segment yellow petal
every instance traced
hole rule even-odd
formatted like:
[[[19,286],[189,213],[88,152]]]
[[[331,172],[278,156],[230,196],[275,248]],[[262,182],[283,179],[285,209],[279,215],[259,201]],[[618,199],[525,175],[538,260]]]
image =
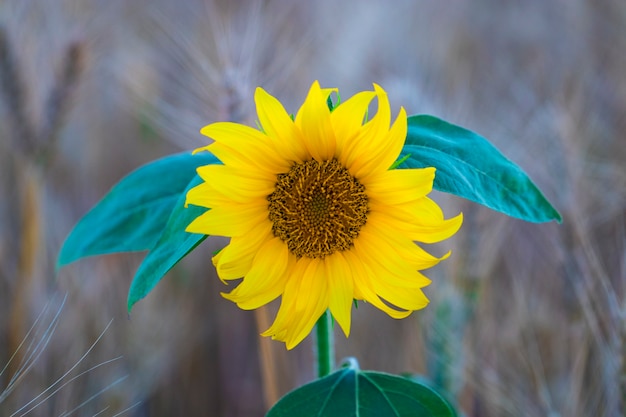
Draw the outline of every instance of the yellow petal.
[[[308,152],[305,146],[302,134],[282,105],[278,100],[259,87],[255,92],[255,102],[260,123],[268,138],[272,140],[274,149],[285,159],[297,163],[301,163],[309,158]]]
[[[343,161],[350,170],[352,174],[356,176],[356,172],[360,170],[363,165],[371,161],[375,154],[381,151],[374,146],[372,142],[376,143],[380,142],[382,136],[387,134],[389,128],[390,118],[390,109],[386,94],[381,98],[377,92],[373,93],[378,97],[378,108],[377,113],[358,130],[358,135],[354,137],[344,149],[345,156]]]
[[[231,198],[216,193],[211,185],[206,183],[201,183],[188,191],[186,195],[185,206],[186,208],[189,204],[197,206],[210,208],[220,204],[229,203],[233,202]]]
[[[432,187],[435,176],[435,168],[425,168],[421,169],[397,169],[385,171],[381,171],[375,175],[371,175],[366,179],[359,181],[366,187],[366,191],[372,202],[380,201],[390,205],[394,205],[412,201],[423,197],[432,191]]]
[[[274,172],[282,172],[289,169],[291,163],[280,156],[273,147],[273,142],[263,133],[248,126],[227,122],[218,122],[201,128],[201,133],[214,139],[215,143],[198,149],[195,151],[208,150],[221,160],[224,164],[237,168],[248,168],[252,166],[263,171]]]
[[[324,93],[320,87],[319,83],[315,81],[309,91],[308,96],[296,115],[295,123],[299,128],[303,135],[304,143],[309,154],[315,159],[320,162],[334,158],[336,146],[336,141],[332,124],[330,118],[330,111],[326,102],[328,95],[324,96]]]
[[[236,203],[252,203],[264,200],[275,189],[275,177],[259,175],[259,173],[247,170],[236,170],[229,166],[217,165],[200,166],[197,170],[199,175],[205,182],[189,190],[186,196],[186,204],[191,204],[204,207],[212,208],[223,204]]]
[[[270,336],[274,339],[285,341],[287,349],[291,349],[303,340],[311,331],[317,320],[328,307],[329,302],[328,285],[322,261],[318,259],[310,259],[302,258],[296,263],[293,274],[289,279],[285,288],[278,314],[274,323],[263,335]]]
[[[237,237],[233,237],[228,245],[217,254],[213,259],[218,275],[221,280],[229,280],[241,278],[246,275],[251,268],[253,260],[257,252],[264,242],[271,238],[271,223],[269,222],[263,222],[250,229],[248,234]]]
[[[351,323],[351,312],[354,296],[354,286],[352,272],[349,265],[341,252],[338,252],[324,258],[325,270],[325,274],[329,283],[329,308],[334,318],[339,324],[347,337],[349,336]]]
[[[337,106],[331,114],[331,120],[335,134],[337,146],[335,157],[347,167],[347,157],[357,142],[355,139],[358,135],[361,129],[369,104],[376,95],[374,91],[364,91],[356,94]]]
[[[271,188],[273,190],[276,180],[276,175],[257,171],[253,166],[246,169],[237,169],[230,166],[218,165],[205,165],[197,168],[197,172],[200,177],[207,182],[214,183],[226,183],[226,188],[231,189],[235,187],[239,188],[243,191],[254,192],[261,187],[263,193],[267,192]],[[216,188],[223,189],[216,184]]]
[[[290,338],[286,341],[288,350],[294,347],[309,334],[319,318],[328,307],[329,301],[328,280],[322,260],[314,259],[309,262],[307,267],[302,276],[299,291],[296,302],[296,318],[293,329],[290,333]],[[285,296],[291,295],[286,292]]]
[[[301,279],[311,259],[307,258],[300,258],[291,269],[291,273],[287,280],[284,293],[281,300],[281,304],[276,317],[269,329],[262,333],[263,336],[270,336],[274,339],[278,340],[285,341],[289,328],[293,327],[292,324],[296,317],[295,311],[296,311],[297,295],[300,287]],[[291,296],[284,296],[287,292]]]
[[[376,293],[386,301],[403,310],[419,310],[427,306],[429,302],[428,298],[424,294],[422,290],[418,288],[408,288],[401,286],[392,285],[382,280],[373,280],[372,284]]]
[[[355,168],[356,174],[359,178],[365,178],[370,174],[389,169],[398,158],[404,145],[407,133],[407,118],[406,111],[401,107],[398,115],[394,123],[388,133],[384,134],[378,142],[377,146],[379,147],[377,152],[369,162],[361,167],[360,171]],[[374,141],[371,143],[374,145]]]
[[[406,114],[405,110],[401,107],[399,114],[390,131],[375,134],[376,129],[371,129],[368,133],[364,134],[361,143],[370,145],[359,149],[361,153],[359,157],[351,167],[351,171],[358,178],[364,181],[369,176],[389,169],[399,156],[406,137],[407,125]]]
[[[373,231],[372,228],[367,226],[362,228],[358,237],[354,242],[354,251],[362,260],[363,264],[373,271],[380,281],[384,281],[390,284],[410,288],[420,288],[427,285],[431,282],[420,273],[406,260],[401,257],[397,250]]]
[[[198,233],[208,235],[224,236],[228,237],[235,236],[241,236],[246,234],[257,225],[263,222],[269,222],[267,215],[267,204],[261,205],[244,205],[246,206],[232,204],[228,206],[222,206],[213,208],[195,219],[187,226],[186,231],[190,233]]]
[[[394,318],[402,318],[408,316],[411,311],[422,309],[428,304],[428,300],[425,296],[420,288],[411,287],[404,285],[393,285],[397,281],[388,279],[389,277],[375,264],[369,263],[364,265],[366,273],[359,277],[359,287],[364,293],[365,299]],[[400,310],[389,307],[387,302],[396,307]]]
[[[381,213],[386,215],[379,220],[380,224],[392,222],[396,225],[401,224],[400,228],[413,240],[425,243],[435,243],[447,239],[457,232],[461,226],[463,221],[463,217],[462,213],[452,218],[444,220],[440,207],[427,196],[415,201],[392,206],[378,201],[372,201],[370,205],[371,214]]]
[[[346,165],[354,176],[359,179],[364,178],[371,174],[388,169],[397,158],[405,142],[407,121],[405,110],[401,108],[398,116],[390,131],[391,112],[387,94],[379,86],[375,85],[375,91],[378,98],[378,110],[375,116],[364,125],[358,137],[354,140],[354,144],[346,158]]]
[[[251,152],[246,152],[244,148],[236,149],[222,143],[213,143],[205,148],[220,160],[226,166],[236,169],[248,170],[252,169],[262,174],[275,174],[278,172],[284,172],[288,170],[290,165],[288,161],[277,161],[272,158],[266,158],[264,153],[259,153],[255,155]]]
[[[393,318],[399,319],[404,318],[411,314],[411,311],[403,310],[397,310],[385,304],[375,292],[370,280],[378,278],[367,268],[363,265],[360,258],[356,255],[354,251],[344,251],[343,255],[353,271],[355,284],[354,290],[356,299],[365,300],[386,313]]]
[[[383,212],[388,211],[389,215],[408,223],[425,224],[437,224],[444,220],[444,215],[442,210],[433,200],[428,197],[423,197],[414,200],[399,204],[389,205],[379,199],[371,198],[370,203],[371,208]]]
[[[384,223],[380,220],[386,216],[383,214],[371,213],[368,227],[377,235],[381,241],[393,248],[401,258],[409,264],[412,269],[421,270],[429,268],[437,264],[442,260],[447,258],[450,254],[449,252],[440,258],[433,256],[417,245],[408,237],[402,228],[398,228],[393,222]]]
[[[288,248],[280,238],[272,238],[264,243],[255,256],[251,268],[242,281],[230,294],[223,294],[224,297],[236,303],[240,308],[248,310],[257,308],[272,301],[283,293],[288,275],[286,273],[288,269],[290,262],[295,263],[295,257],[289,254]]]

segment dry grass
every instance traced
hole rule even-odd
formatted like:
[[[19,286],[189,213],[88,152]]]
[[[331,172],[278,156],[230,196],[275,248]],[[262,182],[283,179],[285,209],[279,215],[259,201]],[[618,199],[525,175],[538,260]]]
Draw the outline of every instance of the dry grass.
[[[436,283],[428,291],[432,306],[402,322],[364,305],[355,314],[351,339],[338,335],[338,355],[356,355],[364,368],[426,374],[455,397],[466,416],[615,416],[625,413],[626,380],[626,6],[618,0],[426,2],[117,1],[6,0],[0,4],[0,366],[18,353],[0,379],[0,390],[7,386],[28,351],[19,344],[42,341],[42,334],[58,310],[59,294],[68,294],[45,350],[2,402],[0,415],[10,415],[53,385],[55,388],[99,363],[103,364],[69,383],[27,415],[170,415],[261,416],[269,400],[311,379],[310,341],[287,353],[282,345],[258,338],[257,322],[263,326],[269,312],[242,312],[218,295],[224,289],[215,277],[208,258],[224,241],[211,239],[171,273],[128,319],[125,312],[126,291],[141,255],[117,255],[82,261],[63,270],[55,280],[54,261],[66,233],[114,182],[144,161],[204,143],[200,127],[218,119],[254,123],[252,92],[260,84],[295,110],[313,79],[340,88],[345,96],[378,83],[387,89],[396,110],[401,104],[411,113],[431,113],[482,133],[524,168],[563,214],[563,224],[529,225],[441,193],[435,196],[450,216],[462,209],[466,219],[462,232],[438,249],[453,246],[453,258],[429,272]],[[54,383],[77,363],[79,365],[57,386]],[[52,306],[39,322],[36,321],[50,299]],[[273,381],[264,392],[260,381]]]

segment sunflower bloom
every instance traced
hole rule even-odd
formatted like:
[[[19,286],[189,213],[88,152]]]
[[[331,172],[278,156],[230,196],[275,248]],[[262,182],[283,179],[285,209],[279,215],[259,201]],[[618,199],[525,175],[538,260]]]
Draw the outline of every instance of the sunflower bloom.
[[[199,167],[197,172],[204,182],[188,191],[186,203],[211,208],[187,226],[187,232],[230,237],[230,243],[212,259],[222,281],[243,279],[230,293],[222,295],[244,309],[255,309],[281,297],[281,304],[274,323],[263,335],[285,342],[287,349],[293,348],[309,334],[319,317],[328,309],[348,337],[350,330],[353,299],[370,303],[394,318],[403,318],[427,305],[428,300],[421,289],[431,282],[419,271],[433,266],[450,254],[437,259],[414,242],[433,243],[448,238],[458,230],[462,222],[462,214],[446,220],[439,206],[427,196],[433,185],[435,168],[413,169],[390,169],[399,156],[407,133],[407,117],[403,107],[392,125],[390,107],[386,92],[376,84],[373,91],[360,92],[330,111],[326,102],[333,89],[323,89],[314,81],[306,99],[293,119],[279,101],[258,87],[254,95],[261,130],[230,122],[215,123],[202,128],[201,133],[213,139],[213,143],[196,151],[210,151],[224,164]],[[377,114],[365,122],[369,104],[376,97],[378,102]]]

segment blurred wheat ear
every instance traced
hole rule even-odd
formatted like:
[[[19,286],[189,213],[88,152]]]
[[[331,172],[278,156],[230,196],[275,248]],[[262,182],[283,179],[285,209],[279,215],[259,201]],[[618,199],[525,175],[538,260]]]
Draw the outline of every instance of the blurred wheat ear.
[[[44,294],[39,300],[50,298],[50,280],[44,282],[36,277],[53,277],[51,270],[40,274],[41,270],[52,264],[46,246],[44,215],[44,195],[47,191],[45,181],[47,172],[58,145],[58,138],[71,107],[73,95],[83,70],[83,44],[76,42],[68,46],[62,59],[62,70],[55,80],[45,102],[45,121],[36,121],[29,112],[27,88],[17,57],[6,30],[0,27],[0,97],[5,109],[8,139],[3,154],[4,187],[9,190],[10,196],[5,202],[7,233],[2,234],[0,257],[0,278],[11,296],[2,313],[9,317],[8,354],[12,354],[5,370],[13,376],[0,398],[6,397],[40,354],[47,344],[50,335],[43,335],[39,344],[25,352],[20,348],[34,327],[30,327],[33,293]],[[53,331],[57,323],[53,320],[47,331]]]
[[[14,142],[10,143],[18,150],[25,154],[33,154],[35,146],[35,130],[31,120],[27,117],[26,100],[23,81],[21,78],[16,58],[9,42],[8,36],[4,28],[0,28],[0,86],[2,90],[2,98],[8,112],[8,118],[11,128],[11,135]]]
[[[56,77],[53,85],[47,97],[43,114],[45,119],[39,123],[28,115],[27,96],[25,86],[17,60],[5,29],[0,27],[0,87],[2,91],[2,98],[8,112],[10,127],[11,144],[15,153],[19,153],[26,159],[37,164],[42,164],[45,168],[53,154],[58,142],[59,133],[65,122],[71,107],[73,96],[84,68],[84,45],[79,42],[72,42],[67,47],[62,62],[62,69]]]

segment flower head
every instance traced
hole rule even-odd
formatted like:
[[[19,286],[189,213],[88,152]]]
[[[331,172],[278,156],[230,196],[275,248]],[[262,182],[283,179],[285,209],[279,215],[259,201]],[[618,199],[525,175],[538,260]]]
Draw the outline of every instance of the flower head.
[[[367,301],[395,318],[402,318],[427,305],[428,301],[421,289],[431,282],[418,271],[434,266],[449,253],[438,259],[420,248],[415,242],[433,243],[448,238],[456,232],[462,223],[462,215],[446,220],[439,206],[426,196],[432,188],[436,168],[412,169],[390,169],[399,156],[407,133],[407,117],[402,107],[393,125],[387,94],[376,84],[373,90],[358,93],[330,111],[326,101],[333,90],[321,88],[318,82],[314,82],[305,101],[293,119],[279,101],[260,88],[256,90],[255,99],[261,130],[230,122],[213,123],[200,131],[215,142],[196,151],[210,151],[224,164],[199,167],[198,174],[205,181],[188,192],[186,203],[211,208],[186,227],[188,232],[231,237],[230,243],[213,258],[220,280],[244,279],[230,293],[222,295],[244,309],[255,309],[282,296],[280,308],[273,324],[263,335],[284,341],[290,350],[307,336],[319,317],[328,308],[347,336],[350,330],[353,299]],[[369,104],[375,97],[379,101],[377,114],[365,122]]]

